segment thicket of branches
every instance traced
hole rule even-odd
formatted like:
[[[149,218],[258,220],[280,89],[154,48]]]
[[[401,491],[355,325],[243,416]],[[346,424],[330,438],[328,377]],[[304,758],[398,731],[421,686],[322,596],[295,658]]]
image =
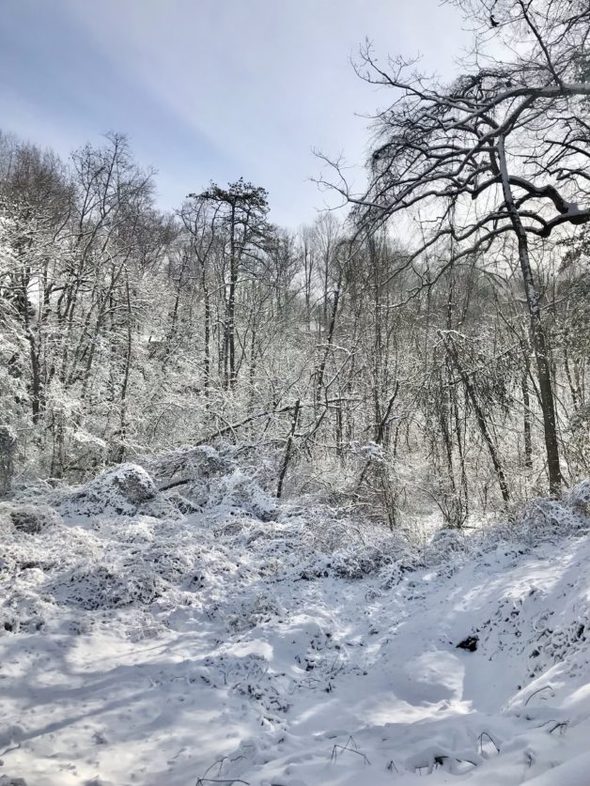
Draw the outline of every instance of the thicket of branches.
[[[243,180],[224,186],[213,184],[189,196],[175,214],[163,214],[154,206],[154,175],[136,164],[125,137],[111,133],[101,145],[76,150],[68,161],[7,136],[0,137],[0,390],[4,476],[13,472],[78,480],[106,465],[148,451],[223,438],[245,443],[274,457],[276,492],[323,489],[346,497],[395,525],[405,513],[437,505],[449,525],[462,526],[471,512],[573,481],[590,470],[590,401],[587,396],[590,319],[588,160],[590,156],[588,37],[590,14],[584,2],[495,2],[492,11],[475,0],[466,11],[482,37],[502,37],[511,60],[480,63],[478,53],[464,75],[447,87],[427,80],[401,60],[382,68],[366,50],[362,76],[390,87],[397,98],[377,119],[378,139],[370,163],[370,187],[364,195],[352,196],[343,177],[335,185],[355,207],[346,222],[330,212],[294,234],[270,224],[267,191]]]

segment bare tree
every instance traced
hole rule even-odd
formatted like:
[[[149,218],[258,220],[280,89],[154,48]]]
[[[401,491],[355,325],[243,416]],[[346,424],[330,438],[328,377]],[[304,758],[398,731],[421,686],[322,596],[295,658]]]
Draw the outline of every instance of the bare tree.
[[[490,33],[488,4],[475,0],[467,4],[472,20],[488,26],[488,33],[516,51],[511,62],[494,62],[489,56],[485,67],[478,67],[477,56],[469,71],[447,87],[425,78],[403,60],[392,61],[383,69],[367,47],[363,54],[362,76],[370,82],[391,88],[398,95],[391,107],[379,115],[377,123],[380,140],[371,156],[371,185],[364,196],[352,197],[342,174],[336,187],[356,206],[356,218],[365,227],[379,226],[398,214],[414,216],[419,208],[424,236],[407,260],[411,264],[450,239],[455,243],[454,264],[482,251],[488,253],[505,238],[513,238],[526,298],[543,420],[550,490],[556,494],[562,484],[550,352],[543,314],[542,298],[534,268],[534,252],[556,229],[590,222],[590,181],[585,170],[590,160],[590,140],[587,109],[590,86],[585,48],[590,18],[587,2],[550,0],[533,5],[520,0],[498,3],[494,11],[496,22]]]
[[[229,266],[229,273],[227,282],[223,340],[223,352],[224,386],[228,389],[234,389],[237,383],[236,342],[236,301],[240,270],[248,257],[267,240],[270,227],[266,219],[269,208],[267,191],[241,179],[224,189],[213,183],[202,193],[188,195],[198,203],[207,202],[216,204],[215,227],[223,229]]]

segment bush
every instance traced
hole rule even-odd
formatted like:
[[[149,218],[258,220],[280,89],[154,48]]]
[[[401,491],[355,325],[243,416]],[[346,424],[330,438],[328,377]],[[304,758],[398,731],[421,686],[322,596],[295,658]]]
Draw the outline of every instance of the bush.
[[[160,495],[151,477],[143,467],[130,463],[125,463],[103,473],[68,496],[62,501],[60,507],[63,513],[70,516],[92,516],[104,514],[129,516],[139,514],[149,515],[157,517],[173,516],[175,508]]]
[[[31,504],[4,503],[0,508],[0,515],[6,517],[17,531],[32,535],[38,534],[50,527],[58,524],[63,523],[61,518],[57,512],[48,506]]]

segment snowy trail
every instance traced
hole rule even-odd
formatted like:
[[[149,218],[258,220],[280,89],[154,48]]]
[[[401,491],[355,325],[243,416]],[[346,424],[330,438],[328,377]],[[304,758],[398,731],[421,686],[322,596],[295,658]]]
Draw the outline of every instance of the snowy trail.
[[[586,768],[585,743],[590,726],[590,669],[584,632],[590,617],[590,539],[585,536],[526,548],[507,543],[477,555],[444,557],[409,570],[394,561],[355,580],[340,577],[328,557],[301,558],[291,547],[300,534],[291,520],[264,525],[251,519],[233,520],[230,527],[196,516],[181,523],[140,517],[127,522],[106,519],[88,526],[63,525],[57,533],[20,536],[13,557],[21,567],[8,577],[6,607],[31,619],[0,637],[0,775],[26,778],[28,786],[186,786],[218,780],[262,786],[340,786],[425,783],[440,784],[466,780],[479,786],[566,784],[559,774],[562,764],[572,785]],[[480,637],[477,652],[462,651],[455,645],[473,633]],[[148,568],[171,580],[156,592]],[[128,600],[121,575],[131,576],[135,601]]]
[[[3,660],[3,685],[10,679],[11,664],[18,673],[18,700],[4,706],[4,717],[17,717],[23,730],[17,737],[21,749],[11,754],[10,765],[34,784],[81,784],[100,773],[102,778],[115,783],[157,783],[159,775],[165,773],[167,783],[185,783],[184,775],[174,781],[174,769],[195,756],[197,768],[208,763],[210,756],[221,756],[235,747],[232,737],[240,734],[240,725],[234,725],[217,690],[198,685],[198,691],[192,689],[199,678],[196,665],[203,656],[204,643],[201,637],[185,634],[161,644],[141,646],[106,635],[96,635],[87,640],[82,636],[75,642],[56,641],[41,650],[38,641],[22,642],[17,664],[7,652]],[[23,652],[29,649],[27,662],[23,665]]]

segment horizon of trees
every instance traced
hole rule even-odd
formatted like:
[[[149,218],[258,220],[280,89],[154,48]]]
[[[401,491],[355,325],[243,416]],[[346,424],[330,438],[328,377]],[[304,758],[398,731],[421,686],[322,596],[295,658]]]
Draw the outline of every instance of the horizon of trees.
[[[477,1],[462,4],[482,36],[497,35],[519,47],[512,62],[475,63],[451,85],[437,85],[400,60],[385,69],[365,50],[363,76],[395,91],[391,109],[380,114],[366,194],[352,195],[338,167],[332,184],[352,207],[347,215],[325,212],[312,224],[292,233],[269,222],[269,197],[263,187],[240,180],[223,186],[213,183],[189,195],[173,214],[159,211],[154,200],[154,173],[139,166],[124,135],[108,133],[103,144],[75,150],[68,161],[10,136],[0,135],[0,389],[4,472],[79,480],[107,465],[147,452],[220,439],[235,441],[270,458],[276,494],[323,490],[395,525],[414,513],[437,506],[448,526],[464,526],[471,511],[491,510],[579,479],[590,472],[590,404],[587,393],[590,340],[590,205],[586,167],[590,154],[588,38],[590,13],[583,2],[497,0],[491,32],[487,7]]]

